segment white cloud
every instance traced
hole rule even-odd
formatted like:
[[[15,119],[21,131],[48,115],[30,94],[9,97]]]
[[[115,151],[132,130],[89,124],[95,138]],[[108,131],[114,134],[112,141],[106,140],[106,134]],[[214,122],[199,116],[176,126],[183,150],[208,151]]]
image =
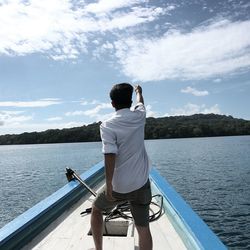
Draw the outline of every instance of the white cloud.
[[[218,83],[219,83],[223,80],[219,78],[218,78],[214,80],[213,81],[213,82]]]
[[[215,105],[209,108],[204,108],[204,111],[203,109],[202,113],[207,114],[212,113],[217,114],[221,114],[221,112],[219,108],[219,106],[220,105],[216,104]]]
[[[174,10],[177,6],[171,5],[166,5],[162,8],[146,4],[148,0],[101,0],[97,2],[88,4],[84,1],[56,0],[36,0],[24,1],[11,0],[0,3],[0,54],[11,55],[24,55],[32,53],[44,53],[55,60],[78,59],[82,53],[88,53],[93,50],[95,58],[105,52],[116,56],[124,74],[136,80],[147,81],[170,79],[200,79],[218,76],[250,68],[250,36],[246,35],[250,29],[250,21],[243,21],[233,22],[226,20],[217,21],[195,28],[190,32],[184,32],[176,30],[171,30],[161,36],[155,37],[150,31],[146,39],[146,33],[139,34],[127,29],[152,22]],[[112,39],[105,41],[111,31]],[[97,45],[98,42],[98,49],[93,49],[93,44]],[[112,43],[113,38],[117,41]],[[159,22],[157,26],[161,27]]]
[[[78,101],[70,101],[73,103],[78,103],[83,106],[94,105],[102,103],[101,102],[97,100],[94,99],[90,101],[85,99],[86,98],[82,98]]]
[[[65,116],[80,116],[84,115],[84,111],[78,110],[76,111],[67,112],[66,111]]]
[[[142,9],[134,5],[144,2],[137,0],[102,0],[96,3],[88,4],[84,2],[74,4],[69,0],[35,0],[25,1],[9,0],[0,4],[0,54],[11,55],[23,55],[40,52],[48,54],[53,60],[77,59],[83,53],[88,53],[89,38],[93,39],[93,34],[100,36],[100,32],[105,33],[119,29],[120,30],[140,24],[152,21],[164,12],[162,8],[158,8],[150,7]],[[119,10],[125,6],[127,9]],[[113,12],[118,9],[119,13]]]
[[[102,104],[98,104],[95,108],[87,110],[88,111],[84,111],[84,115],[91,117],[94,117],[99,116],[99,112],[104,109],[111,109],[112,107],[110,103],[100,103]]]
[[[179,108],[172,108],[170,113],[167,113],[163,116],[174,116],[187,115],[200,114],[198,113],[207,114],[212,113],[217,114],[221,114],[218,103],[210,107],[206,107],[206,104],[200,105],[189,103],[184,106],[185,107]]]
[[[80,101],[80,104],[84,106],[89,105],[94,105],[99,103],[101,102],[96,100],[88,101],[87,101],[83,99],[83,100]]]
[[[2,126],[9,127],[13,125],[18,126],[22,123],[28,121],[32,120],[33,118],[33,116],[31,116],[23,115],[24,111],[0,111],[0,122],[1,126]],[[1,128],[2,131],[2,127]]]
[[[105,120],[109,118],[113,115],[113,112],[109,112],[107,113],[102,111],[105,110],[113,109],[111,104],[109,103],[98,103],[96,107],[86,110],[79,110],[70,112],[66,112],[65,115],[68,116],[86,116],[89,118],[95,119],[95,121],[101,121]],[[92,104],[96,104],[94,103],[99,101],[94,101],[90,103]]]
[[[81,126],[86,125],[86,124],[82,122],[72,122],[50,123],[52,122],[46,123],[24,123],[26,122],[18,124],[19,123],[12,123],[7,126],[2,126],[0,131],[0,135],[9,134],[16,134],[26,132],[35,132],[33,131],[39,132],[44,131],[48,129],[59,129],[77,127]]]
[[[47,99],[42,99],[35,101],[4,101],[0,102],[0,107],[23,107],[27,108],[40,107],[45,107],[53,105],[59,104],[63,103],[58,99],[55,99],[49,98]]]
[[[143,39],[139,39],[132,37],[115,42],[116,50],[116,56],[119,61],[123,71],[126,75],[136,80],[144,81],[148,81],[168,79],[202,79],[212,77],[216,77],[225,74],[232,73],[238,70],[246,69],[250,67],[250,36],[247,35],[250,29],[250,21],[232,22],[226,20],[199,27],[188,33],[182,33],[179,31],[168,32],[162,37]]]
[[[175,10],[176,8],[176,6],[174,5],[169,5],[167,8],[168,11]]]
[[[95,120],[96,121],[103,121],[107,119],[111,118],[114,113],[114,109],[110,103],[99,103],[96,107],[86,110],[78,110],[70,112],[66,112],[65,115],[66,116],[86,116]],[[147,115],[147,117],[155,117],[159,116],[158,112],[153,110],[152,109],[152,105],[146,105]],[[112,112],[108,111],[112,108]]]
[[[147,117],[158,117],[158,112],[152,110],[152,105],[146,105],[146,110],[147,112],[146,113]]]
[[[204,96],[209,95],[209,92],[205,90],[201,91],[198,90],[189,86],[184,89],[181,89],[182,94],[183,93],[187,93],[191,94],[195,96]]]
[[[52,117],[50,118],[46,119],[49,121],[58,121],[62,120],[62,117]]]
[[[42,131],[49,129],[59,129],[75,127],[86,125],[86,123],[82,122],[77,122],[73,121],[67,122],[61,122],[57,123],[56,121],[59,121],[63,119],[60,117],[51,117],[46,120],[50,122],[43,122],[39,123],[35,122],[32,115],[25,115],[25,111],[0,111],[0,135],[7,134],[28,132],[32,132],[37,131],[37,132]]]
[[[84,25],[84,19],[79,22],[77,14],[71,9],[71,5],[69,1],[53,0],[54,1],[44,0],[42,1],[32,0],[27,4],[21,1],[8,1],[0,6],[0,53],[9,54],[15,54],[22,55],[35,52],[43,52],[54,48],[56,53],[56,49],[62,53],[75,54],[74,48],[71,44],[72,40],[76,39],[79,31],[79,25]],[[82,46],[86,41],[86,37],[82,36],[79,42]],[[83,51],[85,49],[83,45],[82,47]]]
[[[157,17],[163,14],[165,10],[159,7],[160,8],[144,8],[134,7],[136,8],[132,8],[130,12],[119,13],[115,15],[112,15],[112,18],[110,18],[106,17],[99,22],[100,28],[101,26],[102,31],[105,31],[117,29],[121,30],[126,28],[128,27],[132,27],[140,24],[154,21]]]
[[[128,7],[135,4],[145,2],[145,0],[100,0],[96,3],[92,3],[86,6],[85,10],[88,12],[91,12],[96,14],[103,13],[103,12],[106,13],[113,11],[120,8]]]

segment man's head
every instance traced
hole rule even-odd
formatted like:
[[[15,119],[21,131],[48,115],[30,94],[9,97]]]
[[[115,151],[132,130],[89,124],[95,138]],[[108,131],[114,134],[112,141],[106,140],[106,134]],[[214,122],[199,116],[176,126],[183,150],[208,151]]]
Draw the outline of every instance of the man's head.
[[[132,103],[133,86],[127,83],[122,83],[118,84],[115,84],[112,88],[110,92],[110,97],[112,101],[112,104],[115,109],[130,108]]]

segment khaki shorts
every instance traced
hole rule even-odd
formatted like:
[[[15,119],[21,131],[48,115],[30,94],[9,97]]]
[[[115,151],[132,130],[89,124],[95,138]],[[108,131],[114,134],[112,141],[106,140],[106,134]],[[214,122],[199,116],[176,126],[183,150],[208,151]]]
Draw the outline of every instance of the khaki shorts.
[[[148,226],[149,222],[149,207],[151,200],[152,195],[151,192],[150,181],[148,180],[146,184],[142,187],[137,190],[133,191],[132,192],[123,194],[124,193],[118,193],[113,191],[112,195],[115,200],[116,201],[111,201],[106,198],[105,192],[105,188],[102,189],[94,201],[94,205],[99,209],[102,211],[109,212],[116,206],[127,201],[129,202],[132,215],[137,226]]]

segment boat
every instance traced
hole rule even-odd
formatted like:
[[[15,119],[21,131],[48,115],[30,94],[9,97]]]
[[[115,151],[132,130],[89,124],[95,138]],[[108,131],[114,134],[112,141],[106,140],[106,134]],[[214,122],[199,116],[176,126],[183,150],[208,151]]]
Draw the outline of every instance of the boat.
[[[0,229],[0,250],[7,250],[11,249],[16,250],[20,249],[24,250],[33,249],[46,250],[87,249],[94,249],[94,243],[91,235],[89,214],[95,194],[105,184],[104,163],[100,162],[79,176],[71,168],[71,179],[68,172],[67,174],[69,181],[66,185],[28,210]],[[150,207],[150,214],[151,220],[150,225],[153,241],[153,249],[158,250],[175,249],[173,250],[192,249],[223,250],[227,248],[215,234],[207,225],[192,209],[161,175],[157,169],[153,168],[150,173],[150,179],[153,198]],[[139,250],[138,237],[133,220],[130,218],[129,211],[125,211],[120,207],[116,207],[112,215],[105,215],[103,243],[104,250]]]

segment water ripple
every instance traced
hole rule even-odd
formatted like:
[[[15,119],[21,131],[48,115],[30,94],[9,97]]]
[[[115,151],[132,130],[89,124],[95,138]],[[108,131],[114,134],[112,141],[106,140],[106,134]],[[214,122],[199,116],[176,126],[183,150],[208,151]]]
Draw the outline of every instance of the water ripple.
[[[238,250],[250,249],[250,201],[250,135],[241,137],[227,137],[168,140],[158,140],[146,141],[146,147],[152,161],[161,173],[194,210],[209,226],[213,230],[229,249]],[[0,208],[0,227],[55,191],[67,182],[64,173],[65,166],[71,167],[81,173],[102,159],[101,148],[101,143],[75,143],[70,144],[25,145],[13,146],[0,146],[0,169],[1,173],[0,180],[0,195],[1,199]]]

